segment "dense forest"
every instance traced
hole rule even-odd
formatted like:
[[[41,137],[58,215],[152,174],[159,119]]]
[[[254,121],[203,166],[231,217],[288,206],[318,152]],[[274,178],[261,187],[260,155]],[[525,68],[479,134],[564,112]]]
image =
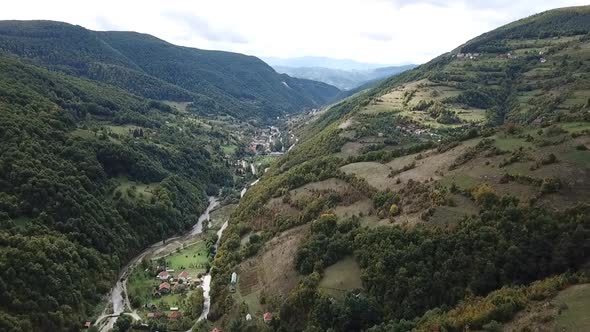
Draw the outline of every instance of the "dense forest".
[[[154,99],[191,102],[193,111],[203,114],[228,114],[241,119],[255,118],[267,122],[274,117],[308,108],[318,107],[332,101],[340,91],[335,87],[324,83],[294,78],[276,73],[273,69],[258,58],[230,52],[212,51],[176,46],[149,35],[132,32],[97,32],[64,23],[47,21],[1,21],[0,26],[0,50],[28,59],[51,69],[112,84],[135,94]]]
[[[121,265],[145,246],[190,227],[207,204],[206,191],[211,188],[232,184],[219,145],[210,143],[210,137],[226,137],[226,132],[196,124],[167,105],[134,96],[113,87],[45,70],[6,56],[0,56],[0,141],[0,237],[2,244],[0,251],[0,294],[1,300],[0,331],[44,331],[77,330],[82,322],[96,314],[97,305],[114,281]]]

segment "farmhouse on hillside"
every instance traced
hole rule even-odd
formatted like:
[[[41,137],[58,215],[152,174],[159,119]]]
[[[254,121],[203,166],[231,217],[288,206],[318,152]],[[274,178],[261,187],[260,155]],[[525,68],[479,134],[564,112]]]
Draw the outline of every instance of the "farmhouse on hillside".
[[[169,293],[171,289],[171,287],[169,283],[168,282],[164,282],[159,285],[159,292],[162,293]]]
[[[269,323],[272,321],[273,317],[272,313],[268,312],[266,312],[265,314],[264,312],[263,318],[264,322],[268,324]]]
[[[178,274],[177,279],[183,281],[181,282],[186,282],[188,277],[189,277],[189,276],[188,272],[184,271],[182,271],[182,272]]]
[[[170,274],[166,271],[163,271],[158,274],[158,278],[163,281],[166,280],[168,280],[170,278]]]

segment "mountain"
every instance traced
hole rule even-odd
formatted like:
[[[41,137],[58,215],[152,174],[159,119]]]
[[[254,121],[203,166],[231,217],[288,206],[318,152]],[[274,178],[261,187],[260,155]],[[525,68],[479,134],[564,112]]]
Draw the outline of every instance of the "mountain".
[[[362,70],[358,69],[352,70],[345,70],[320,67],[300,67],[272,66],[278,72],[288,74],[289,76],[323,82],[337,87],[343,90],[350,90],[355,88],[368,82],[388,77],[413,68],[416,65],[406,65],[402,66],[396,66]]]
[[[280,331],[426,331],[501,330],[515,315],[532,317],[522,330],[566,320],[555,311],[539,318],[520,311],[524,308],[551,308],[554,295],[569,286],[590,281],[586,265],[590,256],[590,78],[590,6],[551,10],[511,23],[476,38],[416,68],[387,79],[330,107],[298,131],[299,143],[274,164],[255,186],[249,189],[234,212],[214,261],[212,316],[222,328],[246,325],[237,312],[273,312],[278,318],[271,324]],[[226,281],[234,270],[241,278],[235,293],[229,293]],[[581,317],[567,316],[571,324],[586,324]]]
[[[149,35],[132,32],[99,32],[64,23],[48,21],[0,21],[0,51],[22,57],[53,70],[108,83],[147,98],[192,103],[191,108],[200,113],[229,114],[239,118],[255,117],[265,120],[287,113],[295,112],[307,108],[317,107],[332,101],[339,90],[332,86],[277,74],[273,69],[258,58],[227,52],[202,50],[174,45]]]
[[[0,55],[0,183],[0,267],[0,331],[78,331],[82,323],[95,315],[123,264],[148,245],[192,227],[196,218],[207,206],[206,192],[215,193],[222,186],[231,186],[233,182],[221,144],[238,144],[229,128],[217,122],[214,127],[203,120],[159,102],[134,95],[110,85],[45,69],[12,56]]]

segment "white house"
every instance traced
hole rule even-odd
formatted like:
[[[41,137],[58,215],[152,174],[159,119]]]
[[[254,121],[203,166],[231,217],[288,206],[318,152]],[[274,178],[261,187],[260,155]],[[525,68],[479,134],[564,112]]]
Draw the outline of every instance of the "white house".
[[[236,284],[237,282],[237,273],[235,272],[233,272],[231,276],[231,282],[232,284]]]

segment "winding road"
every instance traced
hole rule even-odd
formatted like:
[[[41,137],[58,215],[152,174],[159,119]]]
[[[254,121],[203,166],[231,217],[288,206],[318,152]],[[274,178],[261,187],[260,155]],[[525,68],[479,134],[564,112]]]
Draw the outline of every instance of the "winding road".
[[[207,208],[190,231],[186,235],[172,237],[154,244],[146,249],[127,263],[121,270],[119,274],[118,280],[111,290],[108,297],[108,301],[102,314],[95,320],[95,326],[98,326],[100,332],[107,332],[112,329],[118,317],[123,314],[130,315],[136,320],[141,319],[137,313],[131,307],[128,296],[126,286],[126,281],[129,274],[142,260],[145,257],[149,255],[155,255],[181,243],[203,232],[203,222],[210,219],[210,212],[218,206],[220,201],[215,197],[209,197],[209,203]],[[218,232],[219,239],[221,237],[221,233],[227,226],[227,221]],[[204,301],[210,301],[207,290],[207,296]]]

